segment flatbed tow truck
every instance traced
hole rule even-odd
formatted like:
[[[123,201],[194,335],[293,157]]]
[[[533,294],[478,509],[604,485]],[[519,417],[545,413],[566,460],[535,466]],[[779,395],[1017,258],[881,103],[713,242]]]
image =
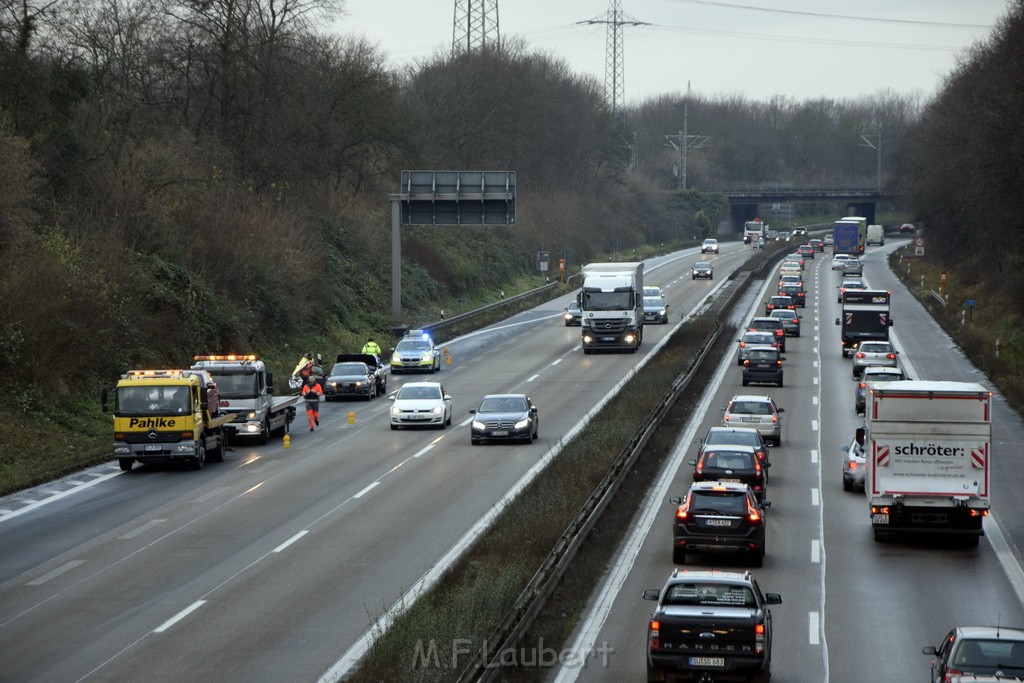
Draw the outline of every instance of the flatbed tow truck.
[[[207,390],[198,374],[188,370],[162,369],[158,370],[132,370],[122,376],[114,390],[113,420],[114,436],[113,453],[123,471],[129,471],[135,462],[145,463],[188,462],[195,469],[201,469],[207,461],[222,462],[227,438],[225,427],[235,419],[234,413],[220,413],[214,401],[208,400]],[[109,408],[105,391],[101,398],[104,412]]]

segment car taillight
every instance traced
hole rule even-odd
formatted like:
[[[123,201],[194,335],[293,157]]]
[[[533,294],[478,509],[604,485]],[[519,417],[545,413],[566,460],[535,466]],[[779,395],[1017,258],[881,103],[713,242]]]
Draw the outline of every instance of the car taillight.
[[[758,522],[761,518],[760,512],[757,507],[751,504],[748,499],[747,506],[747,517],[750,522],[754,523]]]
[[[852,470],[857,469],[857,462],[853,460],[849,460],[848,463],[848,468]]]
[[[743,363],[745,367],[746,366],[749,366],[750,362],[749,359],[745,359]]]
[[[701,475],[702,473],[704,462],[704,456],[701,456],[698,460],[696,466],[696,471],[697,475]]]
[[[742,341],[740,343],[740,348],[745,348],[746,344],[746,342]]]
[[[857,358],[864,358],[865,356],[866,355],[862,352],[858,352],[855,356]]]
[[[862,389],[866,389],[866,384],[865,382],[861,382],[860,384],[859,382],[859,388]]]
[[[777,360],[775,364],[776,364],[777,367],[781,367],[782,366],[782,362],[781,360]]]
[[[778,421],[778,416],[774,414],[772,416],[772,422],[775,423]]]
[[[688,503],[684,503],[677,508],[676,518],[680,520],[685,520],[689,518]]]
[[[756,624],[754,628],[755,642],[755,650],[756,654],[762,654],[765,652],[766,634],[765,624]]]
[[[778,336],[784,336],[784,334],[785,334],[783,329],[776,329],[775,333],[777,337]]]
[[[887,359],[891,359],[889,360],[895,359],[895,354],[891,353],[889,354],[887,354]]]
[[[652,651],[660,651],[660,622],[657,620],[651,620],[649,623],[649,646]]]

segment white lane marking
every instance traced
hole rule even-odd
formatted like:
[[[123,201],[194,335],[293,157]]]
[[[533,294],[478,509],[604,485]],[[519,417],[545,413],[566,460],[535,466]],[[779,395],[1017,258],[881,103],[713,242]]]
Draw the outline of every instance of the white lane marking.
[[[2,508],[0,508],[0,517],[11,513],[13,510]]]
[[[816,360],[814,360],[812,366],[814,368],[818,368],[819,366],[818,361]]]
[[[819,379],[816,375],[813,379],[813,384],[818,385],[819,383]]]
[[[154,519],[119,537],[119,540],[129,540],[141,534],[166,521],[166,519]]]
[[[811,460],[812,464],[816,464],[818,461],[818,450],[814,449],[813,448],[810,452]]]
[[[382,483],[379,481],[375,481],[366,487],[356,494],[351,497],[355,499],[360,498],[373,489]]]
[[[809,612],[808,630],[809,642],[812,645],[818,645],[820,641],[819,634],[820,630],[819,621],[819,612]]]
[[[812,488],[811,491],[812,506],[819,506],[820,502],[819,497],[819,488]]]
[[[812,431],[818,431],[819,429],[819,424],[817,420],[812,420],[811,423]],[[817,403],[816,400],[815,403]]]
[[[217,487],[198,497],[193,499],[192,503],[201,503],[214,498],[221,496],[224,492],[228,490],[228,487]]]
[[[816,564],[820,563],[820,542],[816,539],[811,541],[811,559],[812,563]]]
[[[85,563],[83,560],[72,560],[59,567],[28,582],[26,585],[32,586],[44,584],[50,580],[67,572]]]
[[[154,630],[154,633],[162,633],[200,607],[208,601],[204,600],[199,600],[164,623]]]
[[[538,377],[539,377],[539,373],[530,377],[526,380],[524,381],[528,382],[532,382],[534,380]]]
[[[561,362],[562,362],[563,358],[559,358],[555,360],[549,365],[555,366]]]
[[[430,451],[434,447],[434,443],[431,443],[423,448],[412,456],[412,458],[418,458]],[[380,483],[379,481],[376,483]]]
[[[54,495],[49,498],[38,501],[32,501],[27,505],[12,512],[6,514],[0,515],[0,522],[8,520],[48,503],[71,495],[88,487],[92,487],[113,477],[123,475],[122,471],[117,471],[98,477],[92,481],[81,484],[81,485]]]
[[[618,383],[588,411],[575,426],[562,436],[561,440],[541,456],[540,460],[517,481],[490,509],[473,527],[469,529],[447,553],[388,609],[373,624],[319,679],[320,683],[332,683],[342,679],[362,658],[379,636],[422,595],[437,583],[450,567],[478,537],[491,526],[510,501],[516,498],[547,466],[554,457],[561,445],[576,437],[581,431],[668,340],[670,335],[665,335],[655,346],[651,352],[630,369]],[[651,519],[647,527],[648,532],[656,515],[660,514],[660,499],[664,497],[672,477],[666,475],[663,491],[656,504],[651,504],[649,512]],[[719,386],[731,363],[722,363],[716,377]],[[686,454],[681,448],[677,462],[671,471],[677,470]],[[688,431],[691,441],[699,424],[693,420],[693,425]],[[703,405],[706,413],[713,393],[709,391]],[[679,326],[687,321],[695,314],[691,312],[680,320]],[[727,287],[727,280],[722,280],[715,289]],[[766,279],[762,297],[769,283]],[[581,345],[575,345],[572,350],[578,350]],[[622,574],[623,581],[628,571]]]
[[[818,405],[818,398],[817,396],[813,396],[812,399],[812,405]]]
[[[304,536],[309,533],[309,530],[304,530],[299,532],[289,539],[274,549],[272,552],[279,553],[281,552]]]

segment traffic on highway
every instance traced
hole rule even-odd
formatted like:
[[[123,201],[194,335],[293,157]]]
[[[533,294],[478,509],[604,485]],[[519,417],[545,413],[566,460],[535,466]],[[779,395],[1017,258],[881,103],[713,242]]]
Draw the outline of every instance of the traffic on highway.
[[[554,454],[617,385],[691,312],[701,308],[751,252],[751,246],[726,241],[644,261],[641,270],[593,271],[592,298],[566,317],[573,297],[564,297],[426,351],[416,349],[393,365],[387,398],[371,400],[378,389],[321,405],[317,428],[259,444],[278,424],[255,423],[255,440],[236,442],[203,469],[144,463],[144,448],[133,467],[114,462],[0,500],[0,646],[5,655],[2,680],[340,680],[357,666],[387,616],[427,589]],[[968,398],[972,410],[957,409],[972,434],[958,482],[976,484],[951,497],[964,504],[942,513],[963,537],[890,534],[908,506],[905,499],[874,512],[871,492],[887,483],[851,477],[851,453],[878,453],[886,422],[855,410],[862,399],[869,413],[875,396],[856,391],[874,363],[857,372],[853,334],[880,334],[878,327],[845,326],[844,301],[836,301],[836,289],[854,276],[819,256],[787,261],[785,284],[776,269],[734,309],[735,344],[725,353],[656,485],[565,648],[605,655],[551,668],[549,680],[666,680],[684,674],[695,680],[764,680],[793,681],[882,681],[945,680],[976,639],[987,643],[980,654],[1020,676],[1008,648],[1001,662],[991,633],[949,633],[957,627],[1024,626],[1024,576],[1013,540],[1024,533],[1024,476],[1008,457],[1024,438],[1024,428],[998,396]],[[989,387],[891,273],[884,257],[903,243],[893,239],[860,255],[862,291],[887,291],[884,331],[897,367],[908,389],[930,382]],[[664,627],[703,609],[739,625],[729,647],[703,643],[700,654]],[[594,321],[621,305],[600,283],[617,277],[638,290],[630,305],[620,306],[621,328],[603,334]],[[764,316],[766,304],[799,284],[806,302]],[[643,288],[657,286],[665,304],[649,322],[644,326]],[[878,319],[880,302],[847,298],[852,322],[862,308]],[[748,323],[764,317],[777,326],[747,338]],[[694,262],[711,262],[714,278],[694,278]],[[751,650],[741,663],[724,653],[734,647]],[[175,381],[199,391],[196,379],[162,378],[159,385]],[[721,426],[739,434],[719,441]]]

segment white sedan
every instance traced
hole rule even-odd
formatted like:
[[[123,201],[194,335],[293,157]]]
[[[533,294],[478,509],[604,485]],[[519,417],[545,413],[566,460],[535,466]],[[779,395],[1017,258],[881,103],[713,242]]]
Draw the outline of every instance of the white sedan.
[[[394,402],[390,412],[390,424],[392,431],[402,426],[434,426],[443,429],[452,422],[452,399],[439,382],[412,382],[404,385],[389,399]]]
[[[842,270],[847,262],[853,257],[848,254],[841,253],[839,254],[835,254],[832,259],[831,266],[831,270]]]

